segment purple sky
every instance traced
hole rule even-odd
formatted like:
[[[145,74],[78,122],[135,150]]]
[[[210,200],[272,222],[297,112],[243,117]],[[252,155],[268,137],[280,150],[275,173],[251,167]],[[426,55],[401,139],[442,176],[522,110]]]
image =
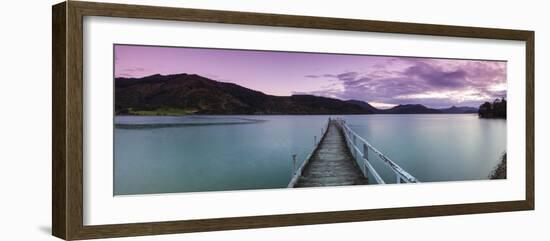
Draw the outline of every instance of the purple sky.
[[[286,96],[299,93],[338,98],[344,100],[353,99],[367,101],[377,107],[386,108],[399,104],[422,104],[434,108],[448,107],[453,105],[477,107],[483,102],[506,96],[506,61],[489,61],[375,56],[262,51],[161,47],[115,45],[115,77],[141,77],[157,74],[169,74],[184,73],[201,75],[218,81],[231,82],[272,95]]]

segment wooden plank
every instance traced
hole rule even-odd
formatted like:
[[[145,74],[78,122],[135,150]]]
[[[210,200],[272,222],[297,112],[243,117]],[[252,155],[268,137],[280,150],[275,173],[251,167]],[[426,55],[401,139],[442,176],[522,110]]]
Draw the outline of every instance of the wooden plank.
[[[367,184],[367,180],[355,163],[345,142],[345,138],[341,129],[335,120],[330,120],[327,132],[318,147],[297,183],[295,187],[310,187],[331,186],[354,185],[360,185]]]

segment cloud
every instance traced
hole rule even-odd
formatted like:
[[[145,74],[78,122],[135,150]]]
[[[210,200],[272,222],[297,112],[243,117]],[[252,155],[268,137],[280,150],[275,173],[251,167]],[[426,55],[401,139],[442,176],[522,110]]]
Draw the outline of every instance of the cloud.
[[[119,77],[132,78],[136,77],[137,76],[127,73],[120,73],[115,77]]]
[[[136,67],[132,68],[127,68],[123,69],[123,72],[141,72],[145,71],[145,69],[141,67]]]
[[[506,62],[498,61],[457,60],[445,59],[401,58],[397,57],[376,64],[362,72],[356,71],[347,71],[339,73],[330,73],[314,76],[333,78],[335,85],[327,86],[318,91],[308,92],[312,94],[343,99],[354,99],[387,104],[390,105],[416,103],[436,108],[447,107],[453,105],[472,106],[476,107],[485,101],[490,101],[496,98],[502,98],[506,96]]]
[[[317,75],[306,75],[303,77],[310,78],[318,78],[321,76]]]
[[[126,77],[130,78],[135,77],[139,77],[143,75],[139,73],[141,73],[145,72],[146,69],[141,67],[128,67],[130,68],[126,68],[119,70],[116,71],[116,76],[119,77]]]
[[[420,62],[408,68],[403,72],[406,76],[415,77],[421,81],[425,81],[432,86],[438,87],[449,88],[460,88],[466,86],[468,83],[464,80],[467,74],[463,69],[458,69],[451,71],[445,71],[432,65]]]
[[[340,80],[346,82],[346,81],[350,81],[355,80],[355,78],[360,74],[357,72],[344,72],[346,73],[337,74],[336,77]]]
[[[345,85],[346,84],[348,86],[355,87],[359,87],[368,84],[368,83],[371,79],[367,77],[362,77],[364,78],[355,79],[346,81]]]

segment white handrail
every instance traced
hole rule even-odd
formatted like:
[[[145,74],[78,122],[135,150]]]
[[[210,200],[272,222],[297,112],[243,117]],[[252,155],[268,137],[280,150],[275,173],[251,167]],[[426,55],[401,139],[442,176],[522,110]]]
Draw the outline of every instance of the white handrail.
[[[420,183],[417,179],[402,168],[378,150],[363,138],[353,131],[346,123],[344,119],[338,119],[337,122],[342,128],[346,137],[346,143],[352,147],[356,152],[360,154],[366,165],[376,179],[382,180],[378,174],[367,159],[367,155],[362,152],[366,152],[370,149],[381,158],[384,162],[396,175],[398,183],[402,181],[409,183]],[[361,151],[354,142],[355,138],[361,142],[366,146],[365,151],[361,152]]]
[[[397,183],[405,182],[408,183],[419,183],[420,181],[406,171],[374,147],[350,128],[343,119],[336,119],[336,123],[342,128],[346,143],[361,171],[365,177],[373,177],[377,184],[385,184],[385,182],[372,165],[368,159],[368,155],[369,149],[382,159],[385,165],[386,165],[393,171],[396,176]],[[313,149],[297,169],[293,170],[293,175],[287,187],[291,188],[295,186],[301,177],[305,167],[306,166],[326,134],[331,121],[330,117],[321,132],[321,136],[318,140],[314,137],[315,142]],[[363,150],[357,145],[356,141],[362,142]]]
[[[385,184],[384,180],[381,177],[368,160],[366,156],[364,154],[357,146],[353,144],[353,140],[350,137],[346,131],[344,131],[344,135],[346,139],[346,143],[347,145],[352,147],[355,152],[355,156],[352,151],[352,155],[363,173],[364,176],[368,178],[369,177],[368,172],[370,172],[373,177],[378,184]],[[363,163],[360,162],[361,159]]]

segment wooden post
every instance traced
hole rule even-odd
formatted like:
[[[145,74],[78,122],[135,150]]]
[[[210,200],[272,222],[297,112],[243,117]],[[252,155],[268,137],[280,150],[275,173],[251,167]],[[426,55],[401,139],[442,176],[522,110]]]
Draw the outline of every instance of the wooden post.
[[[314,136],[314,146],[318,145],[317,144],[317,136]]]
[[[363,144],[363,156],[365,160],[368,160],[368,146],[365,144]]]
[[[401,179],[399,175],[396,173],[397,180],[396,183],[399,184],[401,183]]]
[[[292,164],[293,162],[292,171],[292,175],[293,177],[296,173],[296,160],[297,154],[292,154]]]
[[[367,178],[368,181],[368,175],[367,177],[368,169],[366,162],[368,161],[368,146],[365,144],[363,144],[363,157],[365,164],[364,162],[365,166],[364,164],[365,171],[364,174],[365,178]]]

